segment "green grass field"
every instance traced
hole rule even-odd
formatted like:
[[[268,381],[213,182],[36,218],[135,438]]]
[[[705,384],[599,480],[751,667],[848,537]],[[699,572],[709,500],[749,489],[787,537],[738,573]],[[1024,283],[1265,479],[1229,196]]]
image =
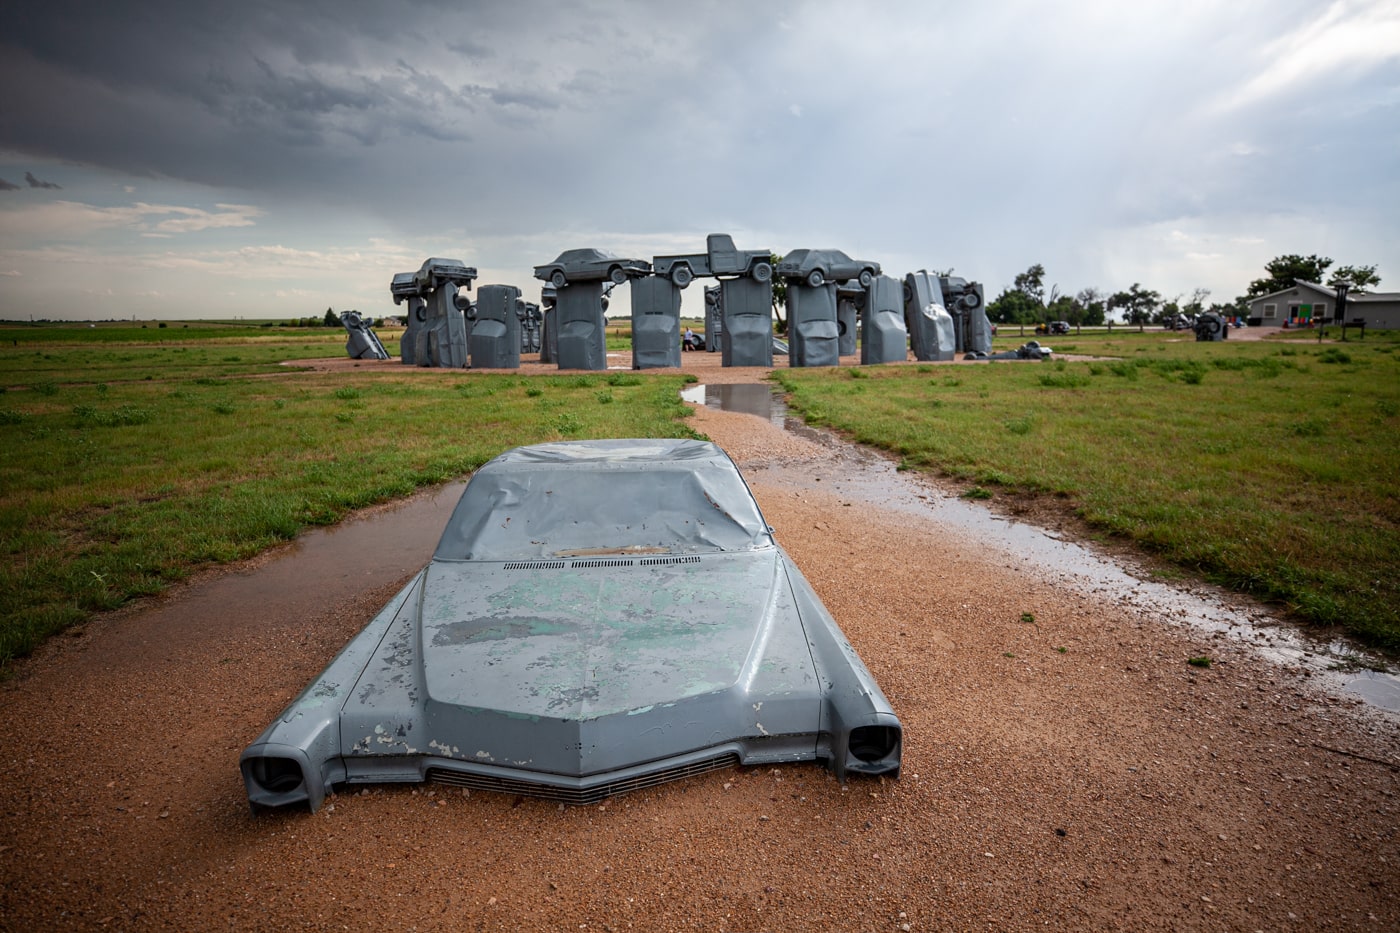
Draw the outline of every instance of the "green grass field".
[[[691,436],[678,394],[685,376],[614,373],[521,377],[452,371],[301,373],[277,366],[275,361],[343,353],[343,336],[332,346],[313,338],[265,344],[256,337],[231,337],[207,346],[153,347],[74,346],[61,340],[40,346],[0,347],[0,599],[0,664],[25,654],[44,638],[99,611],[151,593],[209,563],[244,558],[314,525],[333,523],[351,509],[410,494],[418,487],[460,477],[510,446],[547,440],[611,436]]]
[[[489,375],[460,371],[295,372],[281,361],[343,355],[343,331],[193,325],[189,327],[0,327],[0,666],[68,625],[163,587],[212,562],[242,558],[355,509],[462,475],[509,446],[559,438],[691,435],[677,391],[688,378],[674,374]],[[1234,588],[1286,604],[1313,623],[1343,625],[1369,644],[1400,651],[1400,335],[1375,334],[1343,344],[1316,344],[1308,333],[1282,340],[1198,344],[1175,333],[1119,331],[1044,339],[1060,352],[1112,357],[1092,362],[1008,363],[955,367],[924,365],[775,371],[796,412],[902,456],[904,466],[958,477],[973,495],[1032,494],[1070,504],[1090,525]],[[1027,339],[1004,333],[998,350]]]
[[[794,409],[811,423],[833,427],[857,441],[896,452],[907,466],[964,480],[973,496],[1013,491],[1059,498],[1104,534],[1129,539],[1167,560],[1232,588],[1285,604],[1310,623],[1342,626],[1370,645],[1400,651],[1400,335],[1369,333],[1363,341],[1317,345],[1309,334],[1286,340],[1200,344],[1176,334],[1150,332],[1041,339],[1061,352],[1117,357],[1096,362],[998,363],[981,366],[903,366],[775,371]],[[1022,342],[1002,336],[997,349]]]

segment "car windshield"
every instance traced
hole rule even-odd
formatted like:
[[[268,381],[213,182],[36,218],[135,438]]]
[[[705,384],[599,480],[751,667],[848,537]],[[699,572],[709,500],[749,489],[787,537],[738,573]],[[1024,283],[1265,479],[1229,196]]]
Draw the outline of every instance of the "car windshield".
[[[558,258],[557,262],[574,262],[616,258],[613,254],[602,250],[585,248],[567,251]]]
[[[701,454],[712,446],[696,444],[700,451],[689,457],[690,448],[668,450],[666,460],[607,457],[562,464],[547,451],[539,461],[520,455],[488,464],[474,476],[453,514],[436,551],[436,560],[521,560],[631,554],[687,554],[750,549],[772,545],[767,526],[747,486],[727,458]],[[569,450],[569,445],[559,444],[553,450]]]

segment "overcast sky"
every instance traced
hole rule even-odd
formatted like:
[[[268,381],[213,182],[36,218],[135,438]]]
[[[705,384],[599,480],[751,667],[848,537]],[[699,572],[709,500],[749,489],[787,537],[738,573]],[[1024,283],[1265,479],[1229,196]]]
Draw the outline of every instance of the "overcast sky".
[[[379,0],[140,0],[10,0],[0,37],[0,318],[296,317],[352,308],[374,315],[391,314],[390,277],[439,255],[478,267],[481,284],[510,283],[539,298],[531,268],[572,247],[596,246],[637,258],[702,249],[706,232],[731,232],[742,249],[836,247],[895,273],[947,267],[997,293],[1034,262],[1063,293],[1144,285],[1168,297],[1202,287],[1229,301],[1279,253],[1322,253],[1342,264],[1378,264],[1384,290],[1400,289],[1400,0],[1190,0],[684,3]],[[687,312],[701,308],[699,283],[686,291]]]

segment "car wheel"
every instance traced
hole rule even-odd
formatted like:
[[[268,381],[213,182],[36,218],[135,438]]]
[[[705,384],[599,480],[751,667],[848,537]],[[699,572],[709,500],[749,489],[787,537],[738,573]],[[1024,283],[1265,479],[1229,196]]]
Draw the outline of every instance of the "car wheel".
[[[867,268],[862,270],[858,278],[860,285],[864,288],[869,288],[873,280],[874,275],[872,270]]]
[[[903,299],[906,305],[912,301],[913,297],[913,292],[908,284],[906,282],[903,286]]]
[[[806,284],[813,288],[823,286],[825,280],[821,269],[814,269],[806,276]]]
[[[419,323],[427,321],[426,308],[426,304],[420,304],[414,311],[414,316]]]
[[[753,279],[761,283],[770,281],[772,276],[772,266],[766,262],[759,262],[753,267],[751,275]]]
[[[614,266],[609,271],[609,279],[615,284],[619,285],[624,284],[627,280],[626,272],[619,266]]]
[[[671,271],[671,282],[678,288],[683,289],[689,285],[693,278],[692,272],[688,265],[681,263],[674,266]]]
[[[977,309],[981,304],[981,300],[977,293],[969,291],[964,294],[962,298],[962,304],[969,309]]]
[[[562,269],[556,269],[551,275],[550,282],[557,288],[561,288],[565,286],[567,282],[566,276]]]

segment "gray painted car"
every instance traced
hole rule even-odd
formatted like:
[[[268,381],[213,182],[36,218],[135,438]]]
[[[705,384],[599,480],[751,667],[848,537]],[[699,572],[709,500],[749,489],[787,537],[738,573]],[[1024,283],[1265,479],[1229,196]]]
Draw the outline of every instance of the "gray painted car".
[[[877,262],[852,259],[842,251],[834,249],[797,249],[787,254],[777,265],[776,272],[781,278],[802,282],[813,287],[819,287],[826,282],[858,280],[862,287],[868,287],[875,277],[881,273],[881,266]]]
[[[668,278],[679,288],[685,288],[695,277],[710,276],[718,277],[746,275],[760,282],[770,281],[772,273],[770,250],[738,250],[728,234],[710,234],[707,238],[707,249],[705,253],[677,255],[655,256],[652,261],[652,270],[655,275]]]
[[[316,810],[334,785],[431,781],[581,803],[727,766],[821,761],[836,774],[899,775],[902,726],[880,689],[800,571],[777,543],[733,461],[712,443],[689,440],[605,440],[545,444],[508,451],[477,470],[450,518],[433,558],[242,755],[241,767],[252,809],[297,805]]]
[[[607,280],[621,285],[629,279],[650,274],[650,264],[645,260],[625,258],[607,251],[590,248],[565,250],[551,263],[534,267],[533,276],[560,289],[570,282],[601,281]]]

